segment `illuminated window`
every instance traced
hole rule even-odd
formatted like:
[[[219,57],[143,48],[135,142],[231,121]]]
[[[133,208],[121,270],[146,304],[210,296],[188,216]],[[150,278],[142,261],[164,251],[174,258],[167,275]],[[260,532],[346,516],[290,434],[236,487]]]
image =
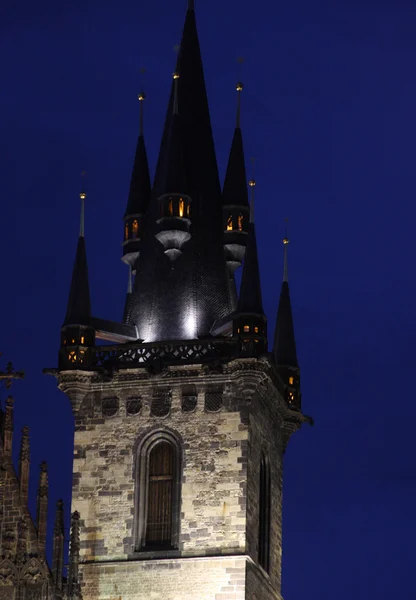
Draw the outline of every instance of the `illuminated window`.
[[[75,344],[75,339],[73,339],[71,340],[72,344]]]
[[[137,220],[134,220],[132,224],[132,234],[133,238],[137,238],[138,236],[139,225]]]
[[[293,377],[289,377],[289,385],[293,385],[294,383],[294,379]]]
[[[248,332],[250,331],[250,327],[247,325],[245,325],[244,328],[244,332]]]
[[[295,398],[294,394],[295,393],[291,392],[289,394],[289,403],[292,404],[294,402]]]
[[[84,344],[85,339],[84,336],[81,336],[81,338],[80,343],[83,344]]]
[[[258,561],[262,568],[267,572],[269,571],[270,561],[270,523],[271,501],[271,494],[270,469],[268,460],[263,451],[262,453],[260,463],[259,499],[259,526]]]
[[[127,222],[125,225],[125,240],[128,240],[129,234],[129,230]]]
[[[232,215],[231,214],[228,218],[227,223],[227,228],[226,226],[227,231],[232,231],[233,229]]]
[[[184,210],[185,206],[184,199],[182,198],[180,198],[179,203],[179,216],[182,217],[184,216]]]
[[[238,216],[238,230],[241,231],[243,230],[243,215],[240,213]]]
[[[190,203],[188,203],[187,208],[187,215],[189,218],[191,210],[191,206]]]
[[[172,216],[173,214],[173,201],[174,200],[170,199],[168,205],[168,212],[169,216]]]
[[[240,328],[238,328],[237,331],[237,333],[240,333]]]
[[[259,329],[256,325],[254,328],[254,332],[257,333],[259,333]]]

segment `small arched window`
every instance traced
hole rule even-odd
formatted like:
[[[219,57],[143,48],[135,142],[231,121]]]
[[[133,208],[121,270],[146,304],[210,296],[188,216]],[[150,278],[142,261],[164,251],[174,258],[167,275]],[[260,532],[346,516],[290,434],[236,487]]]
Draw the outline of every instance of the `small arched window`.
[[[233,220],[232,215],[229,215],[228,219],[227,220],[227,225],[226,230],[228,231],[232,231],[233,229]]]
[[[132,234],[133,238],[137,238],[138,237],[139,225],[137,220],[135,219],[132,224]]]
[[[243,230],[243,215],[240,213],[238,216],[238,230],[241,231]]]
[[[264,452],[262,451],[260,463],[259,500],[259,527],[258,560],[261,567],[267,572],[269,572],[270,562],[270,511],[271,507],[270,476],[270,469],[269,462]]]
[[[125,225],[124,236],[125,234],[125,240],[128,240],[129,236],[129,228],[127,222]]]
[[[159,431],[146,438],[139,448],[136,487],[137,500],[135,532],[136,541],[135,545],[136,551],[173,549],[178,546],[180,515],[180,493],[181,459],[180,446],[175,436],[165,431]]]
[[[190,217],[191,211],[191,206],[188,200],[187,211],[187,216]]]
[[[169,216],[173,216],[173,201],[171,198],[168,203],[168,212]]]
[[[184,217],[185,211],[185,203],[183,198],[181,197],[179,200],[179,217]]]

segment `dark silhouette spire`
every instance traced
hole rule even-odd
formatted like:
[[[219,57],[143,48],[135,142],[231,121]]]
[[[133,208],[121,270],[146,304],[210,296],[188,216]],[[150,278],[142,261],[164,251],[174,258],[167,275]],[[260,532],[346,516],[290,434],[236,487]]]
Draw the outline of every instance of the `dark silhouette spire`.
[[[80,231],[77,247],[68,302],[66,315],[63,326],[72,325],[83,325],[87,326],[90,324],[91,316],[90,296],[88,272],[86,250],[84,234],[84,205],[86,197],[86,192],[80,192],[81,206]]]
[[[248,195],[246,173],[242,134],[240,124],[241,102],[241,93],[243,89],[243,85],[240,81],[236,87],[238,94],[237,119],[236,126],[233,137],[224,184],[222,197],[223,205],[241,206],[248,207]]]
[[[176,68],[176,73],[181,74],[178,82],[174,79],[172,87],[154,182],[155,195],[159,197],[161,186],[160,181],[166,169],[167,159],[166,146],[172,145],[172,138],[177,134],[171,130],[177,128],[174,106],[175,102],[175,95],[180,108],[182,136],[183,140],[184,167],[191,197],[197,196],[201,193],[211,205],[211,211],[219,195],[219,180],[206,91],[204,75],[194,9],[194,2],[189,0]]]
[[[298,368],[298,364],[294,328],[289,289],[287,262],[287,252],[289,241],[287,234],[283,240],[284,248],[284,273],[278,309],[275,332],[274,341],[273,352],[277,365],[288,367]]]
[[[167,194],[187,194],[187,184],[184,158],[183,137],[182,124],[180,114],[178,91],[180,78],[180,74],[176,71],[173,75],[173,95],[172,118],[163,149],[158,160],[163,162],[163,166],[155,183],[154,192],[157,197]]]
[[[58,500],[56,508],[56,512],[54,528],[53,548],[52,559],[52,574],[53,580],[58,590],[62,589],[64,553],[64,519],[63,500]]]
[[[128,199],[125,216],[142,214],[146,213],[150,198],[151,192],[151,185],[150,178],[147,155],[144,138],[143,127],[143,107],[145,95],[142,91],[138,96],[140,104],[140,128],[133,168]]]
[[[261,290],[260,278],[254,220],[254,197],[252,198],[248,236],[241,283],[240,293],[238,303],[237,313],[264,315]],[[255,181],[251,179],[250,184],[254,196],[254,191]]]

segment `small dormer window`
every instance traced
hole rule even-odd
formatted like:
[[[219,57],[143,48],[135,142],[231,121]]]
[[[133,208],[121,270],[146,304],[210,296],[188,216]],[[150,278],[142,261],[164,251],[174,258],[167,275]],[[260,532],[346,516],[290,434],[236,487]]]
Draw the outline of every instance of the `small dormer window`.
[[[294,379],[291,375],[291,377],[289,377],[289,385],[291,385],[291,387],[294,383]]]
[[[125,240],[128,240],[129,236],[129,228],[127,222],[125,225],[124,235],[125,233]]]
[[[132,234],[133,238],[137,238],[138,236],[139,225],[137,220],[135,219],[132,224]]]
[[[238,222],[237,220],[238,226],[238,230],[241,231],[243,230],[243,215],[240,213],[238,216]]]
[[[173,216],[173,201],[174,200],[170,199],[168,205],[168,212],[169,216]]]
[[[185,205],[184,200],[185,199],[181,198],[179,200],[179,217],[184,217],[184,213]]]
[[[233,222],[232,215],[231,215],[228,217],[226,230],[228,231],[232,231],[233,229]]]

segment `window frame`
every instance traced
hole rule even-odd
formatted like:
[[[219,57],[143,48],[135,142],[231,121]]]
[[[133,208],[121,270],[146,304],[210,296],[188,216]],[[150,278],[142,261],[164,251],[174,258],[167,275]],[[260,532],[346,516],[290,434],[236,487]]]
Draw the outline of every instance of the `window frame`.
[[[157,430],[149,433],[142,439],[137,448],[136,453],[135,496],[135,514],[133,535],[135,552],[165,552],[169,550],[179,549],[181,492],[182,482],[182,446],[180,441],[174,433],[166,430]],[[172,515],[171,540],[170,544],[158,546],[146,546],[146,539],[149,496],[149,473],[150,455],[155,446],[162,442],[168,442],[173,448],[173,458],[174,470],[172,492]]]

